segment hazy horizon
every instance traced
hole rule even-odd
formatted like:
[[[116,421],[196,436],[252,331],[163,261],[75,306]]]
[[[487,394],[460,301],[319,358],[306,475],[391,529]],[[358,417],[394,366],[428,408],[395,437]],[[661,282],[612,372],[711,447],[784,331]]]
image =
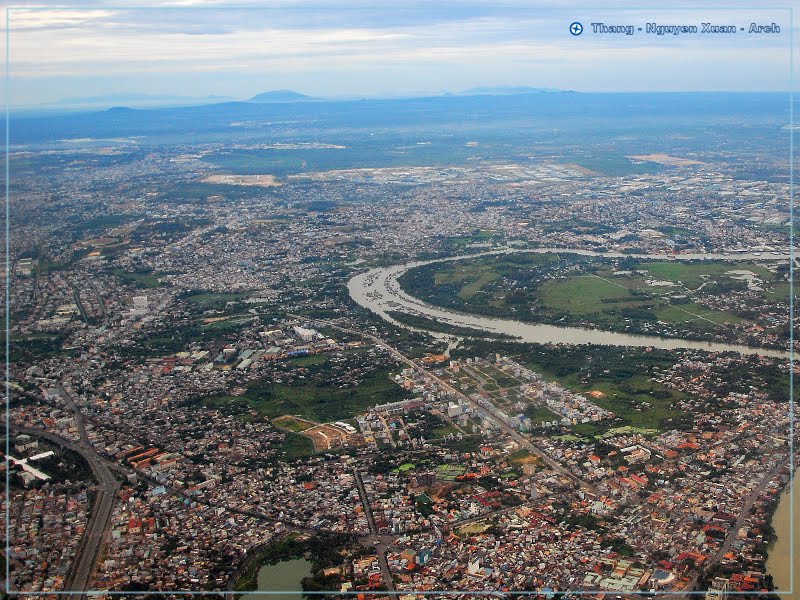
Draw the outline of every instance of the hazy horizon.
[[[64,99],[135,93],[203,98],[214,95],[244,100],[265,91],[287,89],[318,97],[403,97],[451,93],[482,86],[524,86],[595,92],[750,91],[781,92],[790,88],[789,34],[792,28],[786,9],[663,9],[652,3],[653,8],[607,10],[508,6],[423,7],[412,5],[380,11],[350,3],[342,7],[290,5],[267,8],[222,9],[213,5],[140,9],[101,4],[96,8],[9,8],[9,104],[18,107],[50,104]],[[573,21],[614,23],[737,23],[779,24],[781,33],[763,36],[645,36],[570,35],[568,26]]]

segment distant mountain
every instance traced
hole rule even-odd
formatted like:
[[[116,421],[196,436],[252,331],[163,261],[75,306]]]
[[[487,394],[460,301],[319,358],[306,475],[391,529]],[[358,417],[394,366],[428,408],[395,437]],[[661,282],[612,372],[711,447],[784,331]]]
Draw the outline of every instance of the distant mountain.
[[[636,119],[645,119],[652,133],[676,122],[727,122],[786,124],[788,116],[785,94],[699,93],[653,93],[523,92],[441,95],[423,98],[337,100],[313,98],[309,101],[257,102],[220,102],[194,106],[143,108],[117,102],[93,111],[54,111],[25,115],[15,110],[14,141],[19,144],[79,138],[119,138],[129,136],[146,136],[151,142],[175,143],[176,135],[193,135],[192,140],[241,140],[243,133],[266,136],[270,140],[294,140],[308,132],[316,140],[329,139],[320,132],[332,131],[330,140],[347,140],[349,136],[384,131],[403,132],[400,140],[414,132],[447,131],[468,140],[478,140],[477,133],[493,128],[504,135],[515,135],[524,127],[526,131],[584,130],[589,120],[607,119],[607,131],[628,131],[623,124]],[[0,119],[0,135],[6,123]]]
[[[83,108],[99,108],[119,106],[152,107],[203,105],[219,102],[227,102],[233,100],[233,98],[214,95],[199,97],[184,96],[165,94],[127,93],[122,92],[95,96],[66,98],[42,105],[41,108],[60,108],[64,107]]]
[[[481,86],[467,89],[459,93],[459,95],[509,95],[539,93],[557,93],[565,91],[555,88],[538,88],[527,86]]]
[[[300,102],[314,100],[313,97],[300,93],[289,90],[275,90],[258,94],[250,99],[250,102],[272,103],[293,102]]]

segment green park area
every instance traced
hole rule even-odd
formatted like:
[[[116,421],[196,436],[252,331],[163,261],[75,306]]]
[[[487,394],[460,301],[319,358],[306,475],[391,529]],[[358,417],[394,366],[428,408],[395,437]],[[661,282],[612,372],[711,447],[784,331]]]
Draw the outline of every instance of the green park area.
[[[525,416],[529,418],[534,425],[534,426],[538,426],[542,421],[551,422],[555,420],[560,420],[561,417],[552,412],[549,408],[531,403],[526,408],[524,412]]]
[[[637,306],[641,304],[641,299],[637,299],[628,288],[617,283],[592,275],[580,275],[562,279],[547,281],[541,286],[540,293],[541,301],[544,306],[555,311],[564,312],[576,315],[585,315],[603,312],[612,306]]]
[[[441,464],[436,467],[435,472],[437,478],[446,481],[455,481],[457,477],[463,474],[466,470],[466,468],[460,465],[450,464]]]
[[[638,431],[649,434],[674,428],[680,429],[690,424],[690,417],[678,408],[674,408],[673,403],[686,397],[684,393],[669,389],[644,375],[633,375],[617,379],[612,376],[607,378],[598,378],[588,382],[581,381],[580,375],[576,373],[565,376],[551,378],[556,380],[567,389],[584,395],[597,405],[613,412],[617,420],[575,425],[572,429],[577,433],[589,436],[601,435],[613,428],[628,426],[649,431]],[[528,365],[540,373],[544,368],[540,365]]]
[[[682,288],[676,283],[669,287],[651,286],[643,275],[616,277],[610,272],[601,271],[597,274],[577,275],[564,279],[552,280],[544,283],[540,289],[541,302],[545,314],[589,320],[594,324],[607,329],[619,329],[632,320],[651,322],[659,321],[672,324],[691,322],[693,326],[703,329],[716,328],[726,323],[741,322],[741,318],[732,313],[711,309],[688,301]],[[667,297],[667,292],[673,292],[675,297]]]
[[[194,293],[189,293],[184,296],[184,299],[191,304],[197,306],[199,309],[206,310],[214,309],[219,310],[224,308],[228,302],[234,302],[241,301],[247,298],[248,294],[238,293],[206,292],[198,292]]]
[[[287,459],[293,459],[306,457],[314,454],[314,449],[313,442],[309,438],[299,434],[290,432],[286,434],[285,440],[281,447],[281,449]]]
[[[289,415],[286,415],[279,417],[272,420],[273,424],[283,429],[296,433],[304,431],[316,425],[316,423]]]
[[[257,381],[249,385],[245,393],[239,396],[215,396],[206,400],[207,404],[220,405],[229,402],[246,402],[261,414],[269,418],[274,418],[284,415],[295,415],[319,422],[328,422],[349,418],[362,412],[370,406],[399,400],[408,397],[408,393],[389,378],[391,369],[379,368],[367,375],[357,386],[341,388],[334,383],[326,384],[305,382],[290,385]]]
[[[677,261],[643,261],[641,266],[654,278],[681,284],[691,290],[697,289],[711,278],[719,278],[728,279],[730,271],[750,271],[756,274],[762,280],[769,281],[773,278],[773,273],[760,265],[748,262],[695,261],[691,262]]]
[[[455,532],[458,536],[462,537],[466,537],[472,535],[476,535],[482,533],[487,530],[491,526],[487,520],[460,526],[456,528]]]
[[[403,463],[395,469],[392,469],[393,472],[406,473],[415,469],[417,464],[411,463]]]
[[[165,274],[149,271],[130,271],[120,268],[115,268],[110,270],[112,274],[122,280],[123,282],[131,284],[139,288],[156,288],[162,285],[158,279]]]

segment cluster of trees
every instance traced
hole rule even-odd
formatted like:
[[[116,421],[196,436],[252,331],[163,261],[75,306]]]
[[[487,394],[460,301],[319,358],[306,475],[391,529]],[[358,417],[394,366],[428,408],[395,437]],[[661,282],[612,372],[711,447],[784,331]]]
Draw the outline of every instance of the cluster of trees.
[[[238,591],[253,590],[257,588],[258,571],[262,565],[272,565],[283,561],[304,558],[311,561],[311,576],[303,578],[301,584],[304,591],[308,592],[329,591],[338,588],[342,578],[338,575],[324,575],[324,569],[342,565],[348,557],[367,554],[372,552],[359,544],[356,537],[346,534],[320,533],[309,537],[292,534],[257,549],[238,574],[234,587]]]

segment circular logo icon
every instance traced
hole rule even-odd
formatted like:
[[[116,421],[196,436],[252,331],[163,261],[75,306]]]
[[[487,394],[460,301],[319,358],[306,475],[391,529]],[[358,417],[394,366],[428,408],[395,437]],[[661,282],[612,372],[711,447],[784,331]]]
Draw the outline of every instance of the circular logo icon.
[[[583,25],[579,22],[575,21],[577,22],[573,22],[569,27],[569,30],[572,35],[577,36],[582,34],[583,30]]]

